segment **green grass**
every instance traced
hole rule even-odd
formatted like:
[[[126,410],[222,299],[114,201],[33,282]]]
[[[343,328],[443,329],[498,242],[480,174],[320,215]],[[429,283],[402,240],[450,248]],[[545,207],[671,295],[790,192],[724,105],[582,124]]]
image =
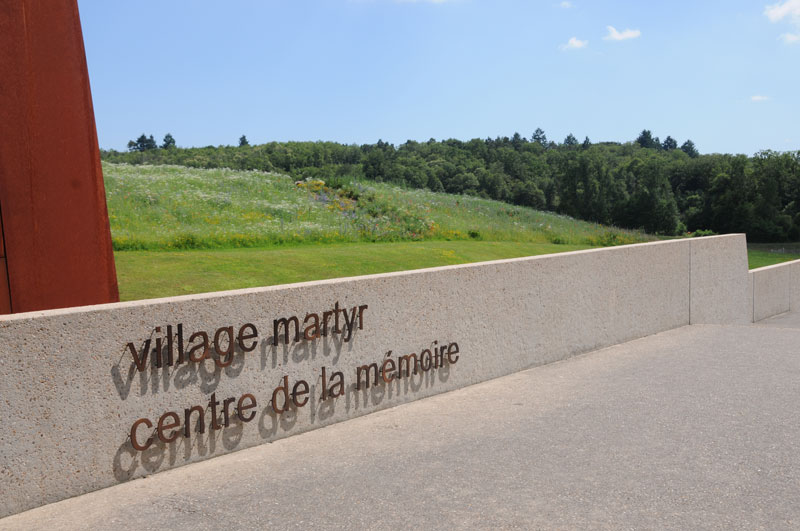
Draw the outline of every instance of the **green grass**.
[[[652,240],[650,236],[480,198],[400,188],[389,184],[354,180],[343,177],[297,183],[288,176],[254,171],[192,169],[178,166],[134,166],[103,163],[103,167],[121,299],[130,300],[280,284],[524,256]]]
[[[338,177],[323,181],[295,183],[289,176],[253,171],[191,169],[177,166],[137,166],[103,163],[109,212],[121,296],[123,300],[139,299],[271,285],[567,251],[591,247],[655,240],[649,235],[576,220],[568,217],[479,198],[400,188],[392,185]],[[750,245],[748,254],[751,268],[800,258],[800,244],[790,245]]]
[[[115,255],[121,300],[132,300],[253,287],[412,269],[577,250],[589,246],[528,242],[430,241],[425,242],[327,244],[265,249],[190,250],[165,252],[151,251],[117,251]]]
[[[590,247],[654,240],[648,235],[576,220],[568,217],[475,197],[444,194],[340,177],[298,183],[286,175],[253,171],[191,169],[177,166],[137,166],[103,163],[108,206],[121,298],[131,300],[298,282],[575,250]]]
[[[748,252],[749,268],[754,269],[789,261],[800,259],[800,243],[783,243],[779,244],[748,244]]]
[[[442,194],[338,177],[327,180],[296,183],[287,175],[250,171],[192,169],[179,166],[137,166],[103,163],[109,214],[122,300],[143,299],[368,274],[575,250],[592,247],[654,240],[651,236],[476,197]],[[800,244],[749,244],[748,255],[751,269],[800,258]]]
[[[476,197],[444,194],[340,177],[297,184],[289,176],[271,173],[222,169],[195,169],[176,166],[137,166],[103,163],[112,238],[115,250],[156,250],[267,247],[289,244],[406,241],[446,241],[471,240],[589,245],[611,245],[653,240],[649,235],[599,225],[563,216]]]

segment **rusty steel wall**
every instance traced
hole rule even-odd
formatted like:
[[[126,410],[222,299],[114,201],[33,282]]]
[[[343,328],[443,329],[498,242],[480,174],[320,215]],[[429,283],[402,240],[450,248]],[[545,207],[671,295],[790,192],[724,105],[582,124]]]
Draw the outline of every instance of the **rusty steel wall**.
[[[0,313],[19,312],[112,302],[119,300],[102,173],[82,34],[76,0],[15,0],[0,3],[0,212],[4,244],[0,261]]]

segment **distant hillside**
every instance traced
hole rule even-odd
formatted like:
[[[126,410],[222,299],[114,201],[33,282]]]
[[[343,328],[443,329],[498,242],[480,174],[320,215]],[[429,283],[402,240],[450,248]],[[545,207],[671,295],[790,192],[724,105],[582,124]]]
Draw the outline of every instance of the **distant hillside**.
[[[540,129],[529,140],[516,134],[510,138],[410,142],[397,146],[383,142],[362,146],[323,142],[290,142],[234,147],[175,148],[172,141],[160,148],[144,135],[130,145],[133,152],[102,151],[103,160],[136,164],[176,164],[200,168],[226,168],[285,172],[297,179],[348,176],[409,187],[489,198],[512,204],[564,214],[589,221],[669,235],[700,230],[712,230],[719,233],[746,232],[750,241],[783,241],[800,239],[800,152],[786,153],[762,152],[750,157],[743,155],[700,155],[691,141],[680,144],[669,136],[662,142],[645,130],[635,142],[592,144],[588,138],[581,142],[570,134],[560,145],[548,140]]]
[[[444,240],[472,240],[532,242],[600,246],[646,241],[653,238],[642,233],[612,228],[559,215],[472,196],[450,194],[344,177],[297,181],[291,176],[275,173],[221,169],[201,169],[164,165],[152,166],[103,163],[114,249],[118,250],[259,247],[293,243]]]

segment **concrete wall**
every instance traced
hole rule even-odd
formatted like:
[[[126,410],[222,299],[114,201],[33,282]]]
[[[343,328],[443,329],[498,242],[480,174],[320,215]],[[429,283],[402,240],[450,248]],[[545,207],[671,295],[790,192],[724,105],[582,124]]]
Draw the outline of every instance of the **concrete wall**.
[[[753,321],[758,321],[792,310],[800,310],[800,260],[755,269],[750,272],[750,280],[752,287],[752,299]]]
[[[256,445],[346,419],[592,350],[696,322],[740,322],[739,289],[748,282],[747,271],[742,272],[743,235],[662,242],[293,285],[13,315],[0,318],[0,394],[4,420],[0,436],[0,517],[174,467]],[[216,329],[253,323],[259,335],[254,352],[236,351],[229,366],[219,368],[214,359],[158,368],[151,358],[140,373],[126,345],[129,341],[141,350],[145,340],[165,336],[165,325],[182,323],[185,337],[201,329],[213,336]],[[142,417],[155,424],[161,415],[174,410],[182,420],[187,407],[208,406],[212,392],[219,402],[250,392],[258,402],[253,421],[244,423],[231,411],[230,426],[163,443],[157,440],[145,451],[136,451],[128,437],[132,424]],[[344,308],[365,306],[362,325],[347,342],[342,334],[274,346],[274,319],[330,310],[337,301]],[[453,342],[459,345],[457,362],[358,391],[355,387],[356,366],[380,361],[389,350],[392,358]],[[309,383],[312,399],[304,406],[277,415],[270,402],[273,391],[288,375],[290,387],[301,378]],[[342,371],[347,389],[342,397],[321,401],[323,366],[329,382],[333,371]],[[138,431],[141,445],[152,431],[143,425]]]
[[[792,269],[793,273],[791,276],[791,305],[791,310],[796,311],[800,311],[800,265],[797,261],[793,261],[794,265]]]
[[[752,307],[748,292],[748,260],[745,234],[738,234],[721,237],[696,238],[691,240],[691,324],[728,324],[735,323],[742,324],[752,322]]]

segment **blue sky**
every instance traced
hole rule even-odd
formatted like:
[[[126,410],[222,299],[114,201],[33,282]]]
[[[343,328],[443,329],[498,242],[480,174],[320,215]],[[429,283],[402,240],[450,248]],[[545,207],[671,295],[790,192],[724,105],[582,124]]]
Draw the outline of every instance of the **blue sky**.
[[[628,141],[646,127],[662,139],[671,134],[680,143],[690,137],[702,152],[753,153],[761,149],[800,150],[800,0],[750,1],[686,1],[384,0],[239,0],[232,2],[190,0],[119,2],[79,0],[100,147],[124,150],[128,141],[144,131],[160,140],[170,131],[180,146],[235,144],[243,133],[252,143],[290,140],[329,140],[347,143],[375,143],[379,138],[397,144],[408,140],[510,136],[516,131],[529,138],[536,127],[542,127],[549,138],[561,141],[569,132],[582,139]]]

